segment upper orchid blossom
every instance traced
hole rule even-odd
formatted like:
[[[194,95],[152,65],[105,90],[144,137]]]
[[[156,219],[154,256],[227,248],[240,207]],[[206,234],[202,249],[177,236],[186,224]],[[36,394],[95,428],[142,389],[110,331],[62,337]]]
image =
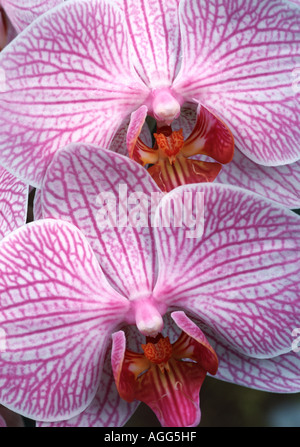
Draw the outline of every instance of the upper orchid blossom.
[[[64,0],[0,0],[0,47],[1,49],[10,42],[12,38],[16,36],[17,33],[19,33],[35,20],[40,15],[62,2]]]
[[[195,425],[200,421],[199,391],[206,372],[226,380],[269,391],[288,392],[300,391],[299,355],[292,351],[292,330],[299,325],[299,217],[287,209],[241,189],[218,184],[184,185],[163,196],[157,185],[141,166],[128,158],[92,145],[75,144],[57,152],[47,170],[40,196],[40,207],[43,219],[24,226],[7,236],[0,242],[1,294],[0,325],[5,341],[0,357],[0,402],[17,412],[50,425],[123,425],[136,407],[135,399],[146,401],[164,426]],[[182,204],[183,216],[177,212]],[[111,333],[114,342],[110,350]]]
[[[6,87],[1,96],[0,111],[0,161],[7,169],[34,186],[40,187],[48,164],[57,149],[71,142],[84,141],[108,148],[114,134],[128,116],[132,117],[128,132],[128,149],[131,156],[142,163],[150,162],[144,158],[139,145],[138,135],[147,115],[151,115],[157,120],[158,130],[163,126],[172,126],[172,122],[179,116],[183,105],[192,102],[199,105],[199,124],[189,142],[173,147],[173,141],[178,140],[176,133],[166,145],[157,140],[157,147],[147,152],[155,158],[154,177],[164,180],[167,190],[181,182],[210,180],[214,179],[220,168],[215,164],[196,163],[186,158],[196,153],[206,154],[220,163],[228,163],[233,157],[233,137],[242,152],[254,161],[264,165],[278,165],[291,163],[299,159],[299,120],[297,92],[293,92],[293,71],[297,63],[300,10],[294,3],[281,0],[270,2],[266,0],[239,0],[233,3],[229,0],[170,0],[166,2],[159,0],[118,0],[112,3],[107,0],[76,0],[66,2],[39,18],[0,55],[0,66],[6,73]],[[171,144],[171,156],[163,149]],[[197,143],[191,149],[191,140]]]
[[[0,166],[0,240],[8,234],[20,226],[25,224],[27,215],[28,190],[28,186],[2,168]]]

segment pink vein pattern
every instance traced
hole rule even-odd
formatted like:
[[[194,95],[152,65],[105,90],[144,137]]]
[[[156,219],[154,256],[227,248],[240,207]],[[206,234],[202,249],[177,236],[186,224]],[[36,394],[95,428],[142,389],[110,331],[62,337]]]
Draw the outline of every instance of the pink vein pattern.
[[[123,426],[132,415],[139,404],[138,402],[129,403],[120,398],[119,394],[116,388],[113,376],[111,364],[111,349],[109,349],[106,355],[100,382],[95,397],[89,406],[83,412],[71,419],[54,423],[48,423],[38,422],[36,426],[47,427],[118,427]]]
[[[92,400],[98,387],[109,335],[123,319],[128,308],[126,300],[118,295],[108,284],[90,247],[81,233],[72,224],[48,219],[25,225],[2,241],[0,257],[0,269],[2,273],[0,280],[0,327],[5,336],[5,344],[0,353],[0,401],[9,408],[13,405],[15,411],[38,420],[57,420],[70,418],[86,408]]]
[[[207,2],[203,0],[185,0],[180,3],[179,11],[182,35],[183,55],[181,70],[173,85],[174,90],[186,97],[194,98],[223,118],[233,132],[237,146],[253,161],[266,165],[276,165],[290,163],[299,159],[299,141],[300,133],[299,110],[299,92],[293,90],[293,69],[299,65],[300,41],[299,23],[300,19],[300,10],[293,3],[284,1],[218,0]]]
[[[5,10],[7,14],[15,28],[17,32],[21,32],[24,29],[39,16],[57,5],[63,2],[63,0],[1,0],[0,4]]]
[[[28,187],[24,183],[17,179],[7,171],[0,167],[0,240],[2,238],[26,222]]]
[[[153,229],[148,222],[148,213],[151,204],[149,198],[151,192],[159,192],[155,183],[142,167],[128,158],[100,148],[96,146],[80,144],[74,144],[57,151],[46,173],[42,190],[42,212],[44,217],[66,220],[76,225],[85,235],[97,257],[100,264],[112,285],[126,297],[133,297],[138,294],[152,290],[156,273],[156,262],[155,258]],[[147,197],[143,214],[147,217],[145,226],[138,226],[138,222],[135,217],[139,198]],[[112,205],[112,210],[116,210],[116,219],[109,228],[103,218],[106,212],[105,202],[106,198]]]
[[[111,144],[110,143],[109,149],[114,152],[124,155],[127,155],[128,153],[126,144],[127,132],[129,124],[129,120],[125,120],[127,121],[119,128],[114,137]],[[34,219],[36,220],[42,218],[41,189],[36,189],[33,206],[34,212]],[[152,144],[151,134],[148,126],[145,124],[142,128],[139,137],[149,146],[153,145]]]
[[[216,335],[209,327],[196,318],[194,321],[206,335],[211,345],[218,354],[219,364],[219,368],[217,373],[214,377],[218,379],[248,387],[265,391],[279,393],[290,393],[299,392],[300,384],[299,370],[300,366],[300,358],[298,353],[290,352],[270,359],[253,358],[244,355],[236,350],[229,344]]]
[[[291,350],[291,330],[299,325],[298,319],[300,308],[299,296],[300,250],[299,217],[289,210],[241,189],[217,184],[207,184],[199,186],[194,185],[177,188],[163,198],[160,206],[163,211],[170,201],[181,201],[183,192],[189,191],[194,195],[192,209],[195,209],[196,192],[204,192],[204,232],[202,238],[187,238],[185,228],[171,226],[163,231],[155,231],[159,266],[158,277],[153,294],[157,300],[161,299],[170,306],[182,307],[209,325],[220,338],[239,352],[252,357],[273,357]],[[155,223],[159,223],[160,213],[158,208]]]
[[[300,161],[287,165],[272,167],[259,165],[253,162],[242,154],[238,149],[235,149],[234,159],[227,165],[222,167],[222,169],[216,180],[219,183],[230,184],[242,187],[257,193],[263,196],[290,208],[300,208]]]
[[[125,13],[129,35],[130,35],[133,49],[132,56],[135,67],[146,85],[150,88],[156,88],[164,86],[169,86],[173,81],[180,65],[181,46],[181,42],[178,14],[178,10],[179,0],[142,0],[137,3],[135,0],[118,0],[118,3]]]
[[[125,116],[142,103],[148,91],[136,74],[129,61],[127,36],[121,13],[113,4],[98,0],[91,2],[83,0],[67,2],[39,18],[32,24],[1,53],[0,67],[6,74],[5,90],[0,95],[1,119],[1,163],[22,179],[26,178],[33,186],[40,187],[44,173],[53,153],[59,148],[73,141],[86,141],[107,147]]]

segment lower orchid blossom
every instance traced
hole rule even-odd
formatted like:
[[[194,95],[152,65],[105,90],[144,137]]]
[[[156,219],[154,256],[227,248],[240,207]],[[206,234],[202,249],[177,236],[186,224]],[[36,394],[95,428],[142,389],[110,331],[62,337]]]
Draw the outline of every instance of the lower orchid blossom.
[[[300,302],[299,297],[299,216],[284,207],[239,188],[213,183],[184,185],[164,195],[143,167],[128,158],[93,145],[76,144],[57,151],[45,175],[39,201],[42,219],[23,226],[0,241],[0,294],[0,328],[5,342],[0,353],[0,402],[14,411],[39,421],[39,425],[81,426],[117,426],[125,423],[136,408],[138,399],[152,408],[163,426],[194,426],[200,422],[199,390],[206,374],[246,386],[274,392],[296,392],[300,390],[299,368],[300,357],[292,348],[292,332],[299,323]]]
[[[4,169],[0,167],[0,240],[15,229],[25,224],[27,215],[28,191],[28,186],[18,179],[9,173]]]
[[[254,162],[267,166],[289,164],[299,160],[299,92],[293,91],[293,70],[297,67],[300,10],[297,4],[283,0],[238,0],[234,3],[229,0],[138,0],[93,0],[75,0],[62,3],[37,19],[0,54],[0,67],[6,74],[5,88],[0,97],[0,163],[17,176],[33,186],[40,188],[47,166],[56,150],[72,142],[83,141],[108,148],[115,133],[127,118],[132,116],[128,132],[128,149],[130,155],[141,163],[153,163],[150,171],[167,192],[174,185],[214,180],[220,169],[220,163],[225,165],[231,161],[233,153],[233,139],[243,154]],[[183,106],[192,102],[198,106],[200,122],[188,141],[183,142],[181,136],[173,132],[172,124],[180,115]],[[139,132],[148,114],[156,120],[159,135],[154,148],[137,147]],[[216,162],[193,161],[190,157],[198,153],[209,155]],[[160,130],[169,125],[168,136]]]

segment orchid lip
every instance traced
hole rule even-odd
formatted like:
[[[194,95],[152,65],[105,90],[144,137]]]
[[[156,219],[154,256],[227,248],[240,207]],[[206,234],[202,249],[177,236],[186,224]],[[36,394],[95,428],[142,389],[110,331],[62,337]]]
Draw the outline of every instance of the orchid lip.
[[[162,426],[174,427],[178,426],[195,426],[200,422],[199,393],[207,372],[214,375],[218,368],[218,360],[215,352],[209,344],[201,330],[182,312],[175,312],[171,314],[174,321],[181,330],[179,337],[176,341],[171,343],[170,338],[160,333],[154,338],[146,337],[146,343],[141,345],[143,353],[137,353],[126,348],[126,338],[124,332],[113,333],[112,365],[116,386],[121,397],[128,402],[139,400],[145,403],[154,411]]]

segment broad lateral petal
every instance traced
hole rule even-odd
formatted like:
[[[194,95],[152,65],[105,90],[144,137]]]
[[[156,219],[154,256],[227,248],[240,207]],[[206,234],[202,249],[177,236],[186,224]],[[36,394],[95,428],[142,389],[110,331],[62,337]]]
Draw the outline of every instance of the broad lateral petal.
[[[255,389],[276,393],[295,393],[300,391],[300,379],[299,375],[300,361],[299,352],[292,351],[273,358],[265,359],[259,359],[246,356],[236,351],[228,344],[219,338],[207,327],[203,328],[203,323],[196,321],[203,330],[205,330],[209,341],[218,355],[219,363],[219,367],[215,377],[218,379]],[[291,332],[291,345],[294,339]]]
[[[280,356],[268,359],[260,359],[248,358],[238,353],[233,351],[227,347],[223,349],[220,367],[216,377],[218,379],[255,389],[276,393],[299,393],[300,389],[300,381],[299,374],[300,362],[299,353],[292,352],[280,355]],[[218,352],[221,352],[220,347]]]
[[[17,32],[21,32],[25,28],[39,16],[54,7],[63,2],[65,0],[2,0],[2,5],[15,28]]]
[[[300,208],[300,161],[287,165],[272,167],[262,166],[255,163],[245,156],[236,148],[234,157],[231,163],[223,167],[217,179],[218,183],[235,185],[254,192],[285,206],[291,208]]]
[[[42,200],[43,216],[66,220],[76,225],[85,235],[92,247],[102,268],[112,285],[120,291],[125,297],[133,297],[138,294],[152,290],[156,273],[156,262],[153,231],[148,213],[151,209],[150,193],[154,192],[160,196],[160,191],[150,176],[146,175],[145,169],[128,158],[100,148],[96,146],[80,144],[73,144],[57,152],[46,174],[42,192]]]
[[[82,141],[108,146],[115,133],[127,115],[142,103],[149,92],[136,74],[130,62],[127,36],[122,13],[114,4],[104,0],[87,1],[78,0],[65,2],[39,18],[22,32],[0,55],[0,67],[5,73],[6,81],[5,88],[0,97],[0,124],[1,130],[0,163],[21,178],[36,187],[40,187],[45,170],[54,152],[68,143]]]
[[[2,274],[0,280],[1,305],[0,310],[0,327],[5,341],[1,344],[0,361],[1,374],[0,383],[0,401],[6,406],[21,414],[36,420],[52,421],[70,418],[85,409],[90,403],[96,392],[103,365],[104,358],[110,334],[123,318],[128,309],[127,300],[110,287],[89,245],[80,231],[70,223],[46,219],[28,224],[17,230],[1,241],[0,266]]]
[[[255,357],[273,357],[291,350],[290,328],[297,327],[300,307],[299,294],[300,251],[299,216],[282,206],[277,205],[250,192],[238,188],[215,184],[187,185],[176,189],[164,197],[160,203],[154,220],[156,228],[155,234],[158,253],[159,274],[154,292],[155,299],[160,299],[171,306],[181,307],[191,312],[209,326],[222,338],[243,354]],[[170,204],[183,204],[183,209],[190,221],[181,221],[176,214],[175,226],[170,220],[170,225],[163,228],[161,216],[170,208]]]
[[[136,0],[118,0],[119,6],[125,11],[127,23],[128,32],[131,38],[132,46],[132,57],[136,68],[139,74],[145,83],[149,88],[156,88],[170,85],[174,79],[180,63],[181,47],[181,43],[178,13],[178,8],[179,0],[168,0],[168,2],[161,0],[141,0],[137,3]]]
[[[175,91],[187,97],[195,99],[217,113],[230,128],[241,151],[255,162],[265,165],[277,165],[291,163],[300,159],[299,142],[300,137],[299,108],[299,92],[293,88],[293,71],[299,64],[299,29],[300,9],[291,2],[276,0],[271,3],[267,0],[239,0],[233,4],[228,0],[218,0],[213,2],[185,0],[180,3],[179,11],[183,44],[183,60],[181,70],[173,86]]]
[[[109,350],[106,356],[100,382],[95,397],[91,403],[83,412],[71,419],[64,421],[49,423],[38,422],[36,426],[40,427],[119,427],[123,426],[132,415],[139,404],[138,402],[128,403],[120,397],[115,385],[111,365],[111,350]]]
[[[5,236],[26,222],[28,194],[28,186],[8,172],[4,169],[0,167],[0,240]]]

